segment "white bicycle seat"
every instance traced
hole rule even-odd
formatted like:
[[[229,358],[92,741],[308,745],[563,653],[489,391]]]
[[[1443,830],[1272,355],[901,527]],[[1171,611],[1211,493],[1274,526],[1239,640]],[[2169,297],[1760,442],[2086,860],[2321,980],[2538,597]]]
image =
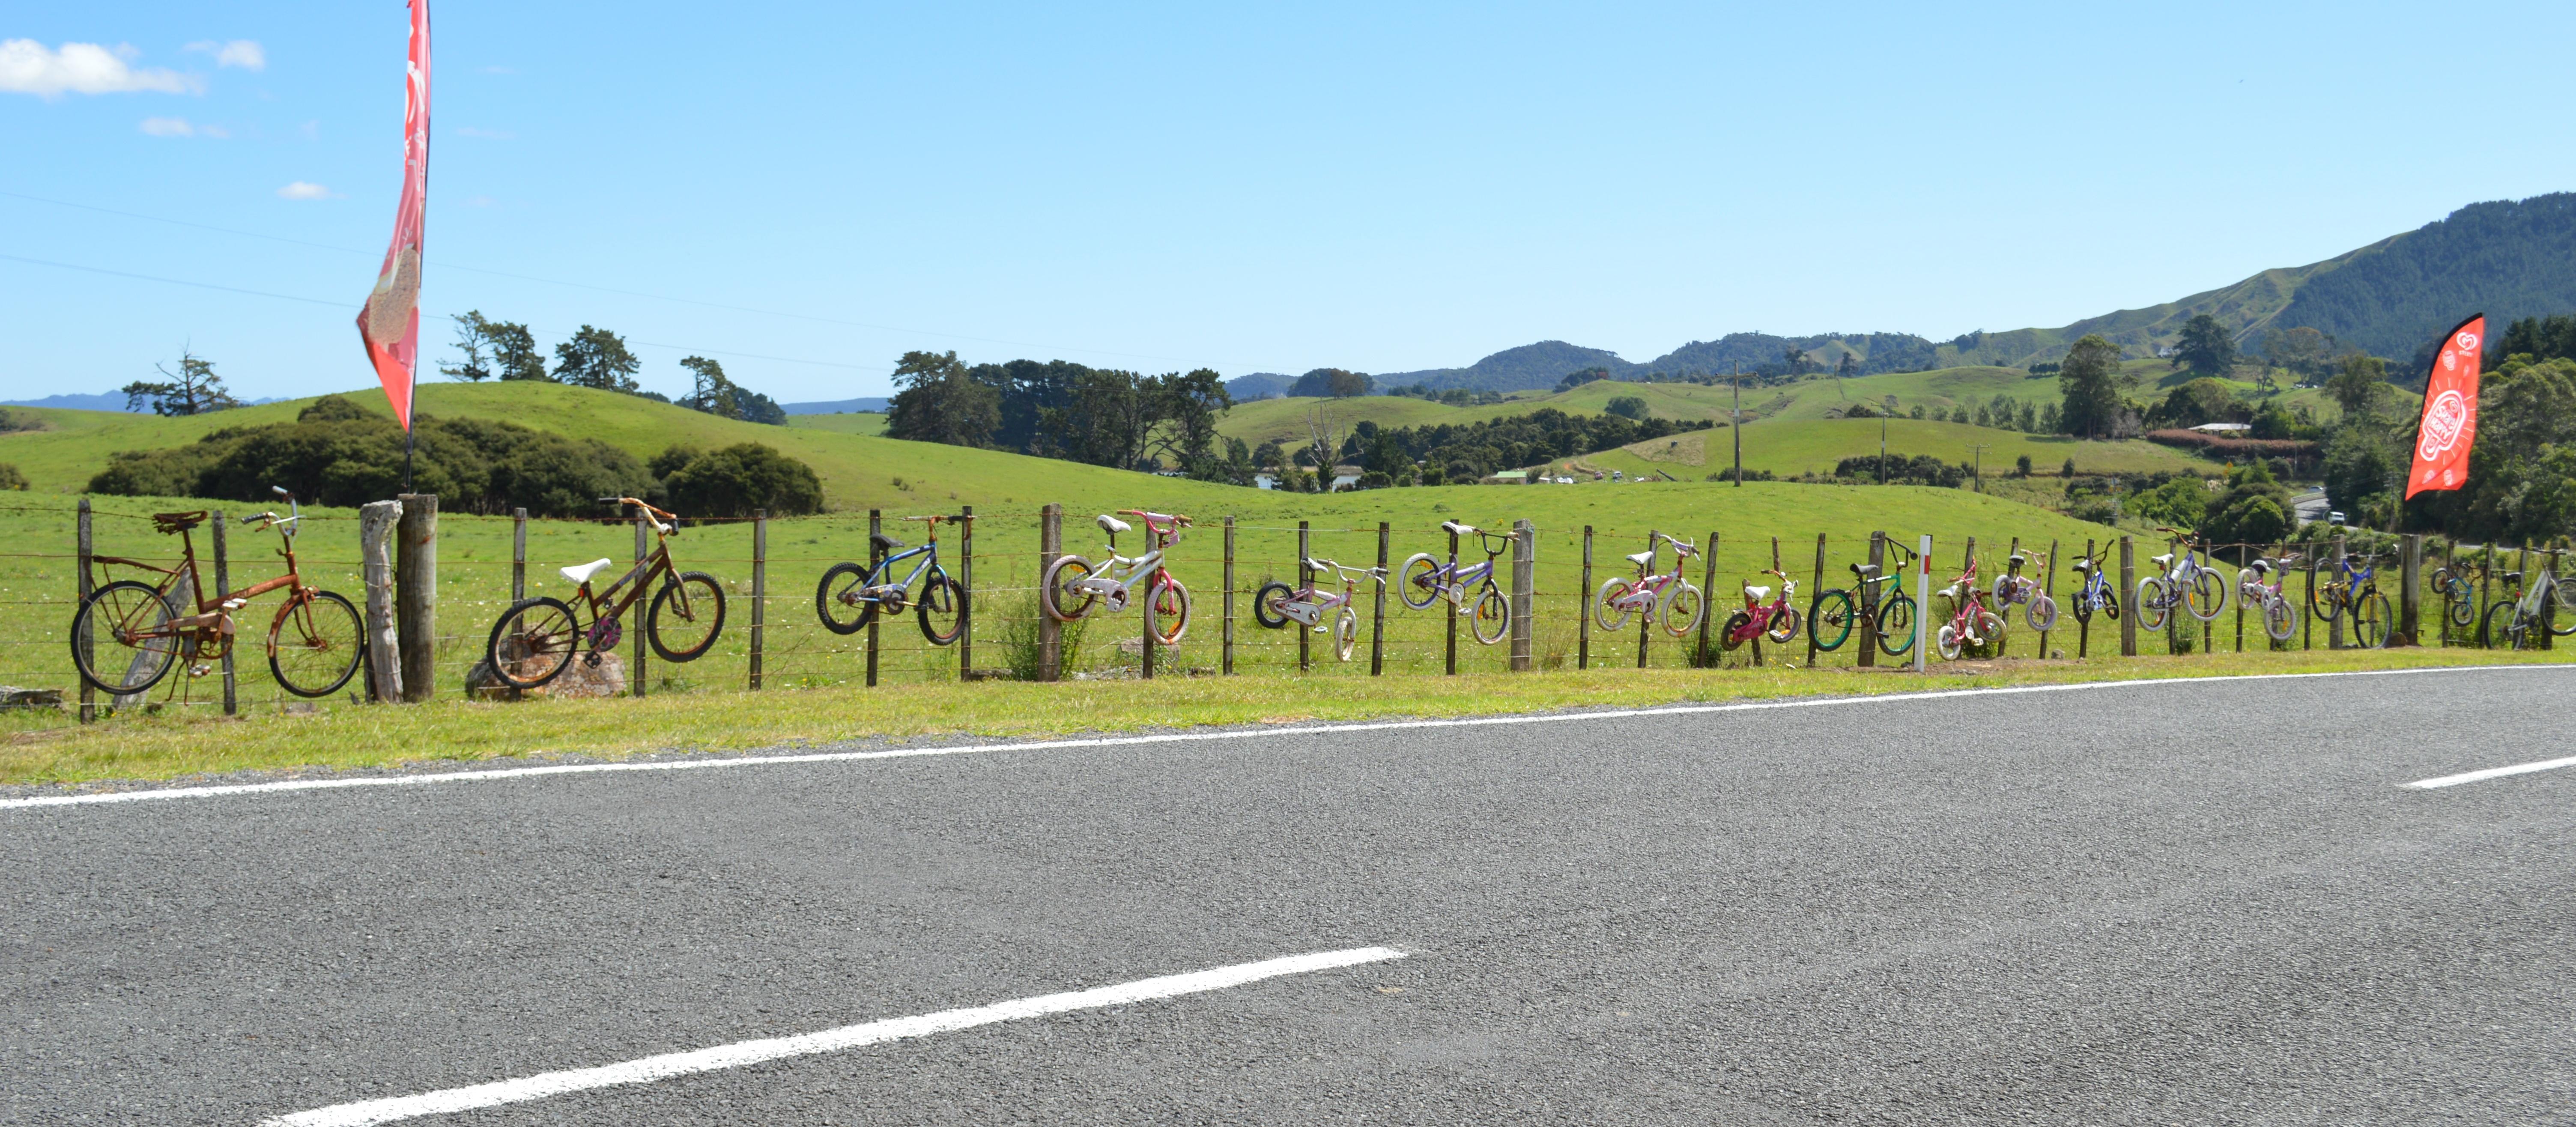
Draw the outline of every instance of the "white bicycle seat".
[[[1473,535],[1481,531],[1473,526],[1454,521],[1443,521],[1442,528],[1447,531],[1459,535]]]
[[[2080,559],[2073,562],[2071,566],[2073,570],[2081,572],[2091,570],[2091,565],[2089,561]]]
[[[1132,526],[1126,522],[1108,514],[1102,514],[1096,518],[1095,523],[1106,532],[1113,535],[1130,531]]]
[[[1771,588],[1766,585],[1757,586],[1749,585],[1744,588],[1745,593],[1750,597],[1756,600],[1767,598],[1771,595]]]
[[[602,558],[589,563],[561,568],[559,572],[567,581],[577,586],[587,583],[603,570],[611,566],[613,560]]]
[[[1651,564],[1655,553],[1650,550],[1643,552],[1628,555],[1624,557],[1630,562],[1642,567]]]
[[[2171,553],[2152,556],[2151,561],[2162,566],[2169,566],[2174,557]]]

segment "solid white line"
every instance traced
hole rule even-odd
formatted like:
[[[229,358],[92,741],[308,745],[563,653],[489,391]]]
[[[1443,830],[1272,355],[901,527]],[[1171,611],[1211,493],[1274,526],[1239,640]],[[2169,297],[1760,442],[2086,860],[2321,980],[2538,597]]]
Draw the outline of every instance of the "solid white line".
[[[2497,778],[2567,767],[2576,766],[2576,756],[2480,770],[2404,783],[2403,787],[2414,789],[2436,789]]]
[[[1225,989],[1266,979],[1404,958],[1407,953],[1382,946],[1301,955],[1135,981],[1129,983],[859,1024],[804,1035],[756,1040],[408,1096],[347,1103],[267,1119],[261,1127],[363,1127],[426,1115],[450,1113],[534,1100],[566,1093],[740,1067],[790,1057],[827,1053],[886,1042],[1059,1013]]]
[[[864,751],[727,757],[669,761],[600,763],[223,785],[0,799],[0,809],[117,804],[239,795],[508,780],[538,776],[677,771],[1082,748],[1094,748],[1430,728],[1496,726],[1911,702],[1964,698],[2225,682],[2525,670],[2576,671],[2576,664],[2480,666],[2164,678],[1980,688],[1512,716],[1347,723],[1138,736],[1084,738]]]

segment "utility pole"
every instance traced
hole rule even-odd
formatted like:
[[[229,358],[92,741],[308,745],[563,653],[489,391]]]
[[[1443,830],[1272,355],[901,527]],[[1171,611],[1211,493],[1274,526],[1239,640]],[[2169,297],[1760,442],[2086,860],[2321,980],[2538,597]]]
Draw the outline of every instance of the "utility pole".
[[[1743,418],[1741,410],[1740,373],[1731,366],[1731,382],[1734,398],[1732,410],[1731,428],[1734,450],[1734,465],[1735,487],[1740,488],[1743,484],[1741,428]]]
[[[1972,471],[1975,482],[1975,491],[1982,493],[1982,480],[1981,469],[1982,451],[1989,446],[1985,444],[1971,444],[1970,448],[1974,456],[1975,460]]]

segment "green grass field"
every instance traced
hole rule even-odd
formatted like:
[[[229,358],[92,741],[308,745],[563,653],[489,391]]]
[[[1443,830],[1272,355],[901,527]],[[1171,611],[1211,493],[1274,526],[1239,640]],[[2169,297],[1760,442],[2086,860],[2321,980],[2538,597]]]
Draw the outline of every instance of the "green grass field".
[[[1885,419],[1886,448],[1891,457],[1933,456],[1963,465],[1975,459],[1971,445],[1986,445],[1982,456],[1985,473],[1996,477],[2013,470],[2017,456],[2030,456],[2036,473],[2056,474],[2068,458],[2073,458],[2079,473],[2119,473],[2215,469],[2211,464],[2170,448],[2138,440],[2091,441],[1924,420]],[[1773,419],[1747,424],[1743,429],[1744,463],[1748,470],[1767,470],[1784,477],[1810,472],[1829,476],[1841,458],[1876,454],[1880,445],[1881,419]],[[1659,470],[1690,480],[1732,465],[1732,435],[1722,428],[1644,442],[1578,459],[1588,465],[1631,473]]]
[[[787,427],[874,437],[883,435],[887,416],[881,412],[850,412],[845,413],[788,416]]]

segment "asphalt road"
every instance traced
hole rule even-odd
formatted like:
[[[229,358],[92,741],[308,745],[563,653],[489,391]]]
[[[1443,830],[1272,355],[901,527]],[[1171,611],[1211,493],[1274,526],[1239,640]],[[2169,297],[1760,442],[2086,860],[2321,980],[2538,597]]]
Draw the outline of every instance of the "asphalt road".
[[[2576,671],[2565,668],[2207,682],[1517,725],[1451,726],[0,810],[0,1123],[219,1124],[1304,953],[1386,944],[1408,958],[417,1120],[418,1124],[1407,1123],[2518,1124],[2576,1121],[2575,768],[2420,791],[2401,782],[2566,755]]]

